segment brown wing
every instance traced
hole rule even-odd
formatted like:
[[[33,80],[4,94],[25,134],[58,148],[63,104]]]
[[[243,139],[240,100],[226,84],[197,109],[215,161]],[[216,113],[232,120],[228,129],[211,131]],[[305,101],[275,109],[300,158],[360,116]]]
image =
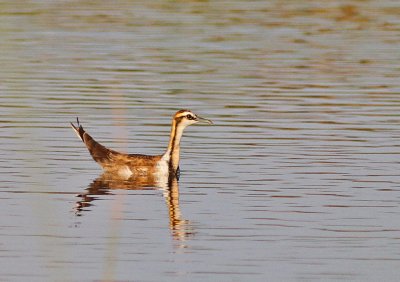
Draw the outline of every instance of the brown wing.
[[[77,135],[83,142],[86,146],[93,159],[98,163],[104,168],[110,165],[110,162],[113,162],[114,157],[122,154],[116,151],[107,148],[96,141],[85,131],[80,123],[77,117],[77,127],[72,123],[70,124]]]
[[[80,124],[77,117],[77,126],[71,123],[71,125],[74,130],[79,138],[83,141],[90,153],[93,159],[102,166],[105,171],[117,171],[124,167],[128,167],[131,171],[138,170],[145,172],[153,172],[156,166],[156,162],[160,160],[162,156],[152,156],[137,154],[126,154],[115,151],[107,148],[96,141],[86,132]]]

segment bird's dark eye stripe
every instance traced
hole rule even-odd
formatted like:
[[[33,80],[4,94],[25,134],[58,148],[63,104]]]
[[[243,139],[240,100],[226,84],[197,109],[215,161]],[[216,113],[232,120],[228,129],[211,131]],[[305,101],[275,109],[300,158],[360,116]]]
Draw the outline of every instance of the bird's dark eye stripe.
[[[186,119],[192,120],[196,119],[191,115],[189,113],[186,117],[188,118]]]

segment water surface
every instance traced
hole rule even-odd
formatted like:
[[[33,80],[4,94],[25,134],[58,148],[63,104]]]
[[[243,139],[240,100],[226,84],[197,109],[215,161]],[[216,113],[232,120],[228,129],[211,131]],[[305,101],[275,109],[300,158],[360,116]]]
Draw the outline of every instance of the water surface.
[[[400,273],[399,180],[400,68],[398,3],[389,1],[326,1],[315,3],[300,1],[117,1],[100,3],[89,1],[6,1],[0,4],[0,122],[1,221],[0,226],[0,280],[5,281],[128,281],[374,281],[397,281]],[[215,122],[214,126],[190,126],[182,140],[181,177],[179,182],[156,186],[105,181],[100,170],[68,125],[78,117],[91,135],[111,148],[132,153],[160,154],[167,146],[171,116],[180,108],[187,108]]]

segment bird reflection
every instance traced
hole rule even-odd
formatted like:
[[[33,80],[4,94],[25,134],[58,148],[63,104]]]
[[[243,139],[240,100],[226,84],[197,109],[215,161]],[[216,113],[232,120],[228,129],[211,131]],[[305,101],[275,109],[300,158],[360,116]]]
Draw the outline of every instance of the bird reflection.
[[[169,212],[169,225],[173,238],[176,240],[182,241],[194,235],[190,221],[182,219],[182,217],[179,205],[179,185],[177,176],[172,176],[158,177],[155,175],[139,175],[125,179],[119,177],[114,174],[103,173],[90,184],[84,193],[78,195],[81,199],[76,202],[75,212],[77,216],[81,216],[86,211],[88,211],[88,207],[92,206],[92,202],[99,198],[96,196],[111,194],[111,190],[121,189],[128,190],[140,190],[155,189],[163,191],[163,195]]]

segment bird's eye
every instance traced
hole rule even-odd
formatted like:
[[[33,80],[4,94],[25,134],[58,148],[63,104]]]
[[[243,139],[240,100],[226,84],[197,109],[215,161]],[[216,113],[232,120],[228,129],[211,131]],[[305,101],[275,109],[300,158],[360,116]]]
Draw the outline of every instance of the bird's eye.
[[[186,119],[193,120],[194,120],[194,117],[192,115],[188,114],[186,117],[188,118]]]

